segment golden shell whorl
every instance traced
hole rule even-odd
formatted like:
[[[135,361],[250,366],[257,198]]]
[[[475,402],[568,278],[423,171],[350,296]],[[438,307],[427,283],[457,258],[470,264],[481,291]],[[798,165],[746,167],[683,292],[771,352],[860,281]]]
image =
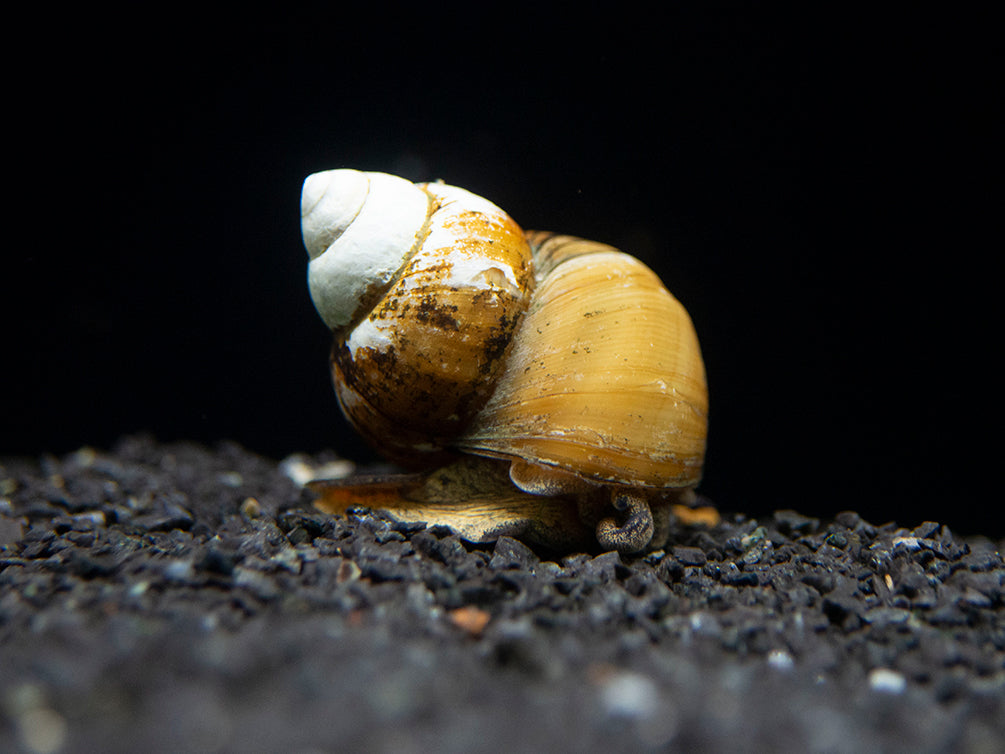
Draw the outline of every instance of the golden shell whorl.
[[[331,357],[334,381],[340,404],[347,417],[374,446],[404,465],[425,465],[438,460],[488,399],[502,370],[515,330],[529,304],[534,285],[530,249],[519,226],[497,207],[463,190],[440,184],[419,185],[430,198],[428,215],[413,247],[385,293],[356,325],[336,336]]]

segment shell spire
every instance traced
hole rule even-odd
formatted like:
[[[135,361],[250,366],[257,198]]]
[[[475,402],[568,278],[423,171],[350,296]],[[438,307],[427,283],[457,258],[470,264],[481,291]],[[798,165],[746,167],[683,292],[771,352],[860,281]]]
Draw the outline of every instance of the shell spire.
[[[301,198],[301,221],[303,240],[309,256],[308,281],[311,298],[320,316],[332,331],[339,331],[357,321],[380,297],[416,246],[430,210],[430,196],[418,186],[402,178],[382,173],[338,169],[311,174],[304,182]]]
[[[496,205],[465,190],[440,183],[414,184],[391,175],[334,169],[309,176],[302,191],[302,233],[310,259],[308,275],[311,297],[320,316],[335,333],[331,362],[336,390],[343,412],[366,439],[395,460],[406,465],[424,464],[444,451],[489,398],[534,287],[530,248],[522,229]]]

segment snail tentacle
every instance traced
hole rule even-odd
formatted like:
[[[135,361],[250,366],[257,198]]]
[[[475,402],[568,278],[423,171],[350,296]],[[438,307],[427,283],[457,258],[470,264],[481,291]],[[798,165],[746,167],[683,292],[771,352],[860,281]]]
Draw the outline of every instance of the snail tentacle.
[[[620,489],[612,492],[612,505],[618,510],[625,514],[625,522],[619,526],[614,517],[603,518],[597,525],[596,534],[599,544],[606,549],[627,553],[635,553],[644,550],[652,539],[654,532],[654,522],[648,500],[644,495],[633,491]]]

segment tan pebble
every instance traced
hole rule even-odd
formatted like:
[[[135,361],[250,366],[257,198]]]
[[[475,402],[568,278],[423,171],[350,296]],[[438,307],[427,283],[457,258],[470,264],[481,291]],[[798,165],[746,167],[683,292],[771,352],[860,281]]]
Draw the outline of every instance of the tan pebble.
[[[249,518],[253,518],[258,517],[261,513],[261,506],[258,500],[253,497],[248,497],[241,503],[240,510],[243,515]]]
[[[687,525],[693,525],[702,524],[713,527],[719,524],[721,520],[720,513],[713,507],[708,506],[693,508],[681,505],[674,505],[672,508],[673,513],[680,522]]]
[[[448,616],[449,620],[456,626],[461,629],[474,636],[480,635],[491,619],[491,615],[487,612],[478,608],[470,606],[466,606],[449,611]]]

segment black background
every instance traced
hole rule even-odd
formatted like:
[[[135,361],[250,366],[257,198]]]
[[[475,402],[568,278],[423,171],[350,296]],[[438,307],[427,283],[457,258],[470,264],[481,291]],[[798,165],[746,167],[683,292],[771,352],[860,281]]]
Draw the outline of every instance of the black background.
[[[9,142],[13,241],[4,253],[2,454],[64,453],[85,444],[108,448],[121,434],[147,430],[160,439],[233,440],[271,457],[329,448],[362,461],[370,457],[342,421],[326,374],[329,337],[308,298],[298,216],[300,183],[309,172],[335,167],[383,170],[416,180],[443,179],[482,194],[510,212],[523,227],[563,231],[618,245],[652,266],[691,312],[702,342],[711,390],[711,429],[703,491],[726,509],[756,513],[787,506],[818,516],[853,508],[874,522],[940,520],[966,533],[1005,534],[1000,493],[981,491],[996,479],[1000,446],[991,365],[1000,348],[990,258],[1001,254],[1000,232],[985,238],[992,209],[989,193],[1001,128],[991,117],[1001,92],[990,21],[949,10],[795,12],[702,3],[699,10],[661,10],[658,18],[627,6],[541,11],[519,6],[387,8],[318,15],[304,8],[210,18],[198,10],[138,18],[87,15],[38,20],[9,94],[18,135]]]

